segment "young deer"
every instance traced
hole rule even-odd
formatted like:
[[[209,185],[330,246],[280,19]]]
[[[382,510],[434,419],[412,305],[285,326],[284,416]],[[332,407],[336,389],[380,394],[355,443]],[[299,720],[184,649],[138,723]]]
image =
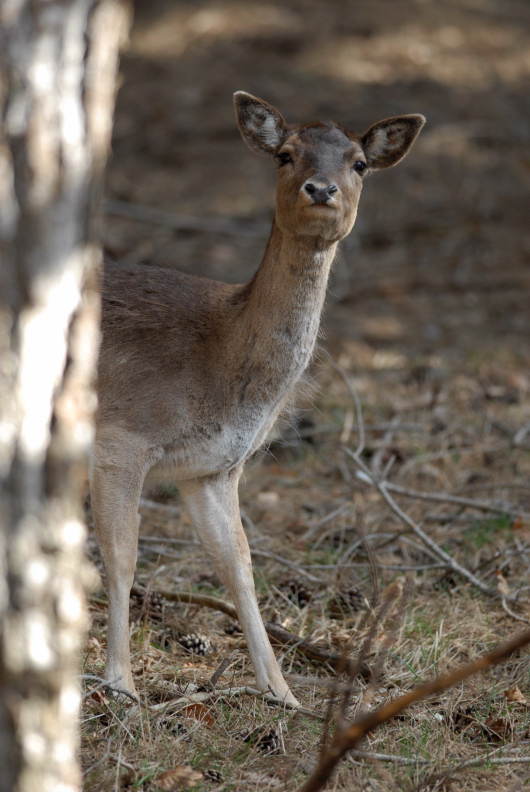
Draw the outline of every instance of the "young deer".
[[[99,403],[91,478],[91,491],[94,520],[106,570],[109,607],[106,678],[134,693],[129,651],[128,603],[136,564],[139,498],[146,475],[162,476],[176,482],[196,530],[218,574],[233,599],[255,669],[258,686],[293,704],[297,703],[283,677],[268,640],[256,600],[249,548],[239,517],[238,484],[245,461],[264,440],[312,357],[330,269],[338,244],[353,228],[364,177],[370,172],[395,165],[405,156],[426,120],[419,114],[381,120],[359,136],[332,122],[290,126],[273,106],[242,91],[234,96],[239,129],[251,149],[271,155],[278,169],[276,208],[270,238],[261,265],[249,284],[231,285],[160,268],[108,265],[104,273],[102,335],[98,379]]]

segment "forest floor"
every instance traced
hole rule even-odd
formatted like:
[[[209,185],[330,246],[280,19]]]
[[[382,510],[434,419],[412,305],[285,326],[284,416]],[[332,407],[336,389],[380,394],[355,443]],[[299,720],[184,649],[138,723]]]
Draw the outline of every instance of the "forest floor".
[[[274,198],[274,167],[247,150],[237,131],[230,94],[244,88],[277,106],[291,121],[330,118],[359,131],[385,116],[421,111],[429,121],[409,157],[397,168],[367,181],[356,226],[336,264],[318,353],[312,369],[313,393],[276,433],[269,448],[249,464],[241,488],[241,508],[253,556],[257,591],[263,616],[330,653],[327,663],[307,659],[295,646],[274,645],[303,713],[274,707],[244,689],[255,679],[237,622],[215,609],[176,602],[175,591],[226,599],[173,486],[148,490],[142,503],[137,587],[131,606],[131,646],[141,708],[99,686],[105,658],[106,610],[103,589],[90,600],[91,626],[82,666],[86,678],[81,741],[86,790],[297,790],[315,767],[334,677],[332,653],[360,654],[377,676],[355,680],[346,716],[375,708],[437,674],[453,669],[527,628],[530,620],[530,232],[527,213],[530,178],[530,6],[526,0],[374,0],[365,4],[334,0],[287,0],[281,3],[156,0],[138,5],[129,49],[124,55],[107,192],[105,244],[116,259],[162,264],[237,283],[250,278],[264,252]],[[530,667],[527,649],[437,697],[428,698],[372,732],[327,781],[329,790],[524,790],[530,783]],[[407,524],[380,492],[380,483],[409,518]],[[88,552],[100,569],[99,553],[91,535]],[[224,660],[230,662],[211,688],[209,681]]]

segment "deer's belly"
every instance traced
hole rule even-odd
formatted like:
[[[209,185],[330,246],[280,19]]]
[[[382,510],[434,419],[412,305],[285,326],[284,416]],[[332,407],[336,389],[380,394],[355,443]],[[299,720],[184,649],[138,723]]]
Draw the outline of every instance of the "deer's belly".
[[[176,438],[156,454],[157,460],[150,469],[148,475],[149,479],[170,479],[174,481],[185,480],[228,472],[240,466],[264,441],[276,418],[276,411],[272,415],[268,410],[265,414],[252,416],[253,420],[240,421],[234,425],[212,425],[193,430]]]

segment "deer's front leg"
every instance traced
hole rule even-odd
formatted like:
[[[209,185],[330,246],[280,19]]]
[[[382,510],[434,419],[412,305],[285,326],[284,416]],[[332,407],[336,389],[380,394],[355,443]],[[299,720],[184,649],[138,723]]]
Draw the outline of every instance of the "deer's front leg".
[[[91,500],[96,532],[105,568],[108,601],[107,660],[105,670],[105,679],[121,688],[136,693],[131,670],[129,639],[129,598],[136,568],[138,535],[138,508],[143,478],[139,471],[134,473],[118,466],[99,466],[95,463],[91,476]]]
[[[228,589],[233,600],[247,643],[256,674],[257,684],[260,690],[271,691],[278,697],[292,704],[298,704],[284,679],[266,633],[256,598],[249,546],[240,520],[238,493],[239,474],[232,473],[179,484],[180,490],[200,539],[210,557],[221,580]]]

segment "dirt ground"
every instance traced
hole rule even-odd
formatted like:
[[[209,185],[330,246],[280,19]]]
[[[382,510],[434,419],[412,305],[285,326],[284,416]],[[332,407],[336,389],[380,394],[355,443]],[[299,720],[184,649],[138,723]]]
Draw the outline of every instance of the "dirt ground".
[[[300,414],[297,429],[283,428],[284,441],[250,466],[241,494],[263,613],[298,635],[331,649],[358,648],[376,608],[377,590],[393,584],[410,590],[393,623],[382,621],[366,658],[371,663],[389,635],[385,666],[373,690],[360,682],[347,713],[380,704],[440,671],[447,671],[521,630],[529,618],[530,522],[530,277],[530,5],[527,0],[287,0],[281,3],[154,0],[137,4],[130,45],[123,58],[111,163],[107,181],[106,247],[118,259],[158,263],[236,283],[249,279],[258,265],[267,240],[274,198],[274,167],[244,146],[236,127],[231,94],[242,88],[276,105],[290,121],[332,119],[360,132],[380,118],[410,112],[424,113],[428,122],[409,157],[397,167],[367,180],[354,232],[342,245],[330,288],[321,351],[313,369],[317,391]],[[270,711],[260,702],[220,697],[157,724],[131,722],[125,706],[99,694],[87,698],[83,753],[87,789],[297,789],[317,760],[321,720]],[[413,710],[369,736],[329,783],[329,790],[522,790],[530,779],[529,653],[521,652],[499,668]],[[184,682],[204,683],[229,652],[240,651],[223,687],[253,683],[242,639],[215,611],[139,597],[132,630],[140,692],[152,705],[182,694]],[[176,490],[152,492],[142,511],[139,580],[156,591],[186,590],[224,596],[201,551],[190,544],[189,519],[181,512]],[[384,474],[393,486],[473,499],[474,505],[401,496],[398,503],[433,540],[490,588],[520,595],[511,605],[488,595],[441,563],[386,505],[374,487],[358,481],[358,467],[342,446],[354,451],[359,441],[358,418],[344,377],[348,376],[363,404],[366,441],[361,457],[376,479]],[[307,708],[324,713],[332,672],[279,647],[294,690]],[[92,602],[92,626],[84,669],[101,675],[105,640],[104,597]],[[186,633],[206,634],[214,646],[205,657],[187,654],[178,641]],[[272,756],[242,734],[257,727],[280,736]],[[207,775],[196,777],[160,777],[180,765]],[[505,691],[518,688],[522,701],[512,702]]]

